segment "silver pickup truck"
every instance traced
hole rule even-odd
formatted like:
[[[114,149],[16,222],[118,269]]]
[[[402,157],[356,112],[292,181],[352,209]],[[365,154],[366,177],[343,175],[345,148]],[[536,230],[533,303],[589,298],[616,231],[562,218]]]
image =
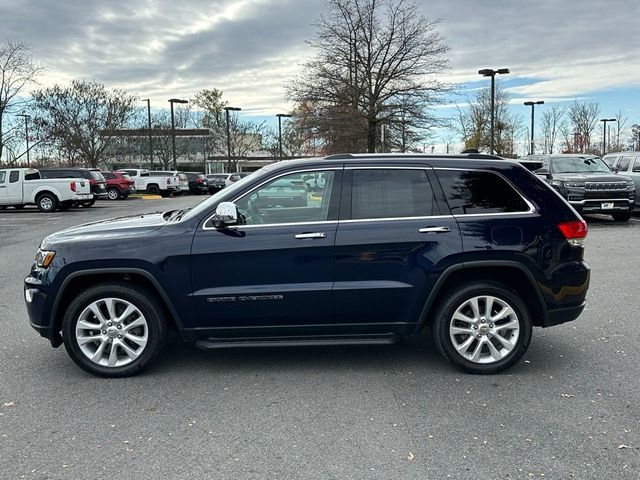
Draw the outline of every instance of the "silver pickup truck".
[[[42,179],[38,170],[23,168],[13,168],[11,169],[0,169],[0,210],[10,206],[20,209],[29,204],[35,204],[41,212],[52,212],[58,209],[62,211],[67,210],[77,203],[93,199],[93,194],[91,194],[89,182],[83,179]]]

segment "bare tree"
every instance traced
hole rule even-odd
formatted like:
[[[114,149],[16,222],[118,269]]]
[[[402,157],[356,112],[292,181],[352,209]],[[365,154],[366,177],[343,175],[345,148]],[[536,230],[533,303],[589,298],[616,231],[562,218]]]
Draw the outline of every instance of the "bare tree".
[[[609,149],[610,152],[617,151],[621,151],[625,149],[621,142],[621,134],[628,120],[628,117],[624,115],[622,110],[620,109],[615,116],[616,120],[616,140],[614,148]]]
[[[410,100],[421,114],[436,102],[440,94],[449,88],[435,77],[448,67],[445,55],[448,50],[437,30],[438,21],[427,19],[419,13],[418,4],[411,0],[328,0],[328,13],[317,20],[315,37],[309,43],[316,52],[313,59],[305,63],[304,72],[288,86],[289,97],[297,102],[313,102],[321,111],[339,113],[351,118],[359,117],[365,127],[367,152],[375,152],[380,134],[380,123],[396,118],[401,97]],[[345,124],[338,124],[336,128],[342,128]]]
[[[544,149],[545,153],[553,154],[558,135],[560,133],[559,128],[562,120],[567,111],[567,106],[554,105],[549,109],[544,109],[541,122],[542,126],[542,133]]]
[[[485,88],[478,91],[474,98],[469,98],[465,107],[457,106],[457,128],[463,140],[465,149],[488,149],[490,145],[491,92],[489,88]],[[498,155],[511,156],[516,155],[518,139],[524,132],[522,118],[511,113],[509,109],[509,95],[497,82],[495,93],[495,106],[494,149]]]
[[[5,146],[10,143],[11,136],[19,131],[15,125],[7,125],[7,117],[16,113],[28,103],[29,99],[24,96],[26,89],[36,84],[37,77],[44,68],[35,64],[32,58],[30,48],[26,43],[9,41],[0,46],[0,162],[4,154]]]
[[[107,90],[103,84],[85,81],[73,81],[69,87],[56,86],[35,92],[33,110],[34,122],[44,137],[75,161],[83,161],[95,168],[100,161],[113,138],[103,133],[125,127],[135,111],[136,98],[119,89]]]
[[[572,124],[573,129],[578,138],[581,152],[585,152],[591,150],[591,137],[594,129],[598,121],[601,111],[598,103],[594,102],[586,103],[580,103],[576,101],[568,108],[568,116]]]

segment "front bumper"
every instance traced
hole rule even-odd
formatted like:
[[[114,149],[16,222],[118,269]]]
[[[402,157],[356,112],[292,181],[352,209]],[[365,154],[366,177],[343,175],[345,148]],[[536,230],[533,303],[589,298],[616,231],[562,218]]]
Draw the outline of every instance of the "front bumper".
[[[575,200],[570,200],[569,203],[580,211],[585,213],[612,212],[628,211],[634,208],[635,203],[635,199],[619,198],[612,199],[586,199],[577,201]]]
[[[59,347],[62,343],[62,339],[60,332],[54,331],[50,323],[48,315],[46,315],[47,309],[48,295],[45,290],[38,285],[36,280],[31,277],[26,277],[24,284],[24,294],[27,313],[31,327],[38,332],[41,337],[46,338],[50,341],[53,347]]]

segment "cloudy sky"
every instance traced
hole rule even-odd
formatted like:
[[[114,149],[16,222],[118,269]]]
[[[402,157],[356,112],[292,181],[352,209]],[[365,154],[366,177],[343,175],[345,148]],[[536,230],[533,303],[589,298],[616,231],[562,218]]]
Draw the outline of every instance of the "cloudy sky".
[[[150,97],[155,107],[164,107],[169,97],[193,97],[194,93],[203,88],[221,88],[230,104],[243,107],[243,115],[269,116],[290,108],[284,97],[284,83],[300,70],[300,64],[312,54],[305,42],[313,32],[313,21],[325,10],[324,0],[11,0],[0,0],[0,40],[22,40],[32,45],[35,58],[49,68],[41,82],[46,85],[78,78],[93,79],[113,87],[123,88],[144,98]],[[450,48],[450,68],[446,80],[462,83],[467,92],[486,84],[476,73],[479,68],[509,67],[512,73],[503,79],[513,98],[513,109],[526,117],[529,109],[520,104],[526,99],[544,100],[548,103],[593,100],[600,102],[604,115],[611,116],[620,109],[631,118],[629,123],[640,123],[640,2],[632,0],[446,0],[429,2],[422,0],[420,4],[425,16],[442,19],[440,30]]]

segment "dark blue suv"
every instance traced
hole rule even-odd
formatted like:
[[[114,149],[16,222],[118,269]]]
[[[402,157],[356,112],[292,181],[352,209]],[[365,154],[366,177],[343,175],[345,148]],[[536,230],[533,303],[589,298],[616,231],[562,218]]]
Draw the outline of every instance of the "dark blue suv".
[[[125,376],[139,372],[159,353],[168,329],[176,329],[183,339],[204,348],[305,345],[388,344],[430,330],[440,351],[456,365],[472,373],[494,373],[510,367],[520,359],[530,343],[533,326],[546,327],[573,320],[582,312],[589,283],[589,267],[583,260],[583,241],[588,233],[584,221],[551,187],[515,162],[473,154],[452,156],[346,155],[282,162],[270,165],[212,196],[194,208],[86,224],[52,234],[43,241],[24,287],[30,324],[55,347],[64,344],[71,357],[83,369],[102,376]]]

